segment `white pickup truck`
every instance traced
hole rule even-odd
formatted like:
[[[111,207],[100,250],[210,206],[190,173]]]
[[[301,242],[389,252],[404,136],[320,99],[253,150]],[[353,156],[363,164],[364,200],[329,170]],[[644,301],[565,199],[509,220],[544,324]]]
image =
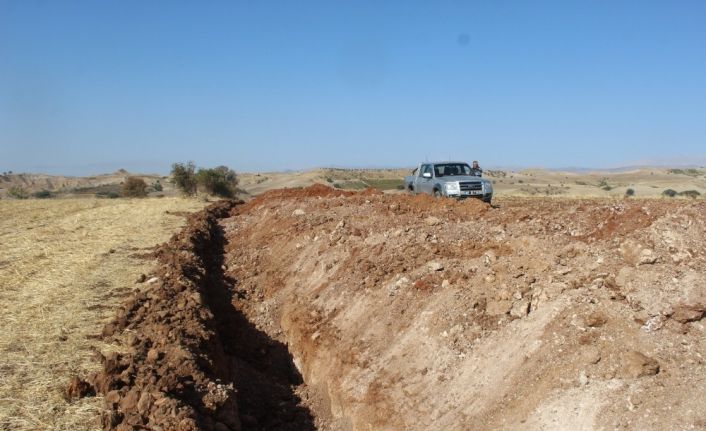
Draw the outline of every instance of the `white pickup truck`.
[[[440,197],[447,197],[462,198],[473,197],[481,199],[487,203],[491,202],[493,193],[492,182],[480,177],[481,173],[474,170],[465,162],[427,162],[419,164],[417,168],[412,171],[412,175],[405,177],[405,189],[413,193],[425,193]]]

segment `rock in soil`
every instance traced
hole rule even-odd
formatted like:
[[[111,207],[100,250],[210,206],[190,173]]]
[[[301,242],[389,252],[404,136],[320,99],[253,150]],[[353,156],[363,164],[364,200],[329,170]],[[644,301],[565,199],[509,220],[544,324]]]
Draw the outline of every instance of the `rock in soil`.
[[[623,358],[623,372],[626,377],[634,378],[655,375],[660,371],[659,363],[654,359],[647,356],[640,352],[634,351],[630,351],[625,354]]]

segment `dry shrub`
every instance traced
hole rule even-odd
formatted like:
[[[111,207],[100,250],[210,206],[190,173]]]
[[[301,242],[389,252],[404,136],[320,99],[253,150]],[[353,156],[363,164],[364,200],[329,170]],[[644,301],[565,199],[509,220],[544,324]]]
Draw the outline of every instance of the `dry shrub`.
[[[14,198],[19,199],[26,199],[29,197],[29,193],[24,189],[21,187],[17,186],[13,186],[7,191],[8,195]]]
[[[701,195],[701,193],[696,190],[687,190],[678,193],[679,196],[683,196],[695,199]]]
[[[136,177],[127,177],[122,187],[122,195],[125,197],[143,197],[147,196],[147,184],[143,179]]]

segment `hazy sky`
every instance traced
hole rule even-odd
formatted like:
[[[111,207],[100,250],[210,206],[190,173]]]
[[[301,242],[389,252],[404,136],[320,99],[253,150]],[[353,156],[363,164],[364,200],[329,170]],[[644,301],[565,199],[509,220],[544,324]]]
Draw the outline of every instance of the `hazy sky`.
[[[228,165],[240,171],[298,169],[320,166],[408,166],[425,159],[479,159],[482,166],[611,167],[642,162],[706,163],[706,3],[702,1],[382,1],[60,1],[0,0],[0,170],[84,174],[125,168],[132,171],[167,172],[171,162],[193,160],[200,166]]]

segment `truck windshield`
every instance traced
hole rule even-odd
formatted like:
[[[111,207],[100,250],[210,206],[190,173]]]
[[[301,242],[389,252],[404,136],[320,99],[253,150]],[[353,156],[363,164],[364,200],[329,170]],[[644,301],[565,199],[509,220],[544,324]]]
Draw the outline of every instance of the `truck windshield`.
[[[435,176],[438,177],[448,176],[469,175],[471,174],[471,169],[468,164],[458,163],[450,163],[448,164],[440,164],[434,165]]]

